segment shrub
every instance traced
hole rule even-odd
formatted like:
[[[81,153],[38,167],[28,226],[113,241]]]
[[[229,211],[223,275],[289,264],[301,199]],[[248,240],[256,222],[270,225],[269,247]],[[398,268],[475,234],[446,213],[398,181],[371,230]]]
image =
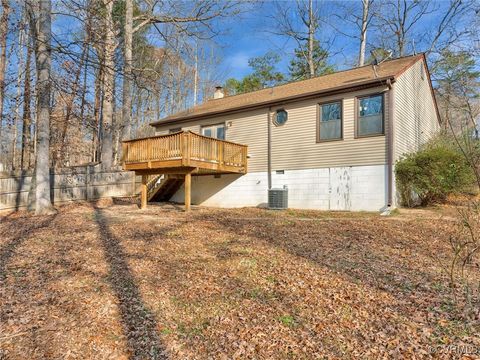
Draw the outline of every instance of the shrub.
[[[406,155],[396,163],[395,170],[397,185],[400,193],[402,204],[405,206],[411,207],[419,203],[423,206],[444,201],[448,195],[458,193],[463,193],[471,189],[474,179],[474,175],[472,169],[467,162],[465,157],[455,145],[443,136],[432,140],[423,146],[418,152]]]

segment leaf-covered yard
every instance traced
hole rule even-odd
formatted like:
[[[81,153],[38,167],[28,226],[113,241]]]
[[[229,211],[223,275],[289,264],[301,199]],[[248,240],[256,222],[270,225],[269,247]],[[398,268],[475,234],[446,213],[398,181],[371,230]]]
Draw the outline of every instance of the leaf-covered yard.
[[[462,317],[451,300],[441,268],[445,264],[452,219],[435,212],[397,215],[387,218],[374,214],[297,211],[276,212],[257,209],[220,210],[216,209],[196,209],[189,215],[160,205],[139,211],[135,206],[101,203],[63,206],[57,215],[40,217],[18,212],[0,219],[0,358],[13,359],[75,358],[80,359],[167,358],[173,359],[292,358],[429,358],[430,347],[444,344],[480,346],[479,320]]]

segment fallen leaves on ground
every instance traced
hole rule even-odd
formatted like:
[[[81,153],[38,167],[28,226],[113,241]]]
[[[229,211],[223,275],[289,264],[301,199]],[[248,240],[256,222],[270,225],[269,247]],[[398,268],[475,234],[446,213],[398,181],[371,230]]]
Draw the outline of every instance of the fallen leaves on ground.
[[[465,344],[480,347],[478,319],[465,319],[456,308],[441,268],[448,262],[448,240],[452,219],[439,216],[397,216],[386,218],[370,213],[337,213],[291,210],[278,212],[259,209],[198,209],[187,215],[172,207],[154,206],[139,211],[135,205],[119,205],[103,202],[95,204],[74,204],[61,207],[57,215],[37,217],[21,212],[0,218],[0,355],[10,359],[76,358],[81,359],[152,359],[339,358],[429,358],[429,346]]]

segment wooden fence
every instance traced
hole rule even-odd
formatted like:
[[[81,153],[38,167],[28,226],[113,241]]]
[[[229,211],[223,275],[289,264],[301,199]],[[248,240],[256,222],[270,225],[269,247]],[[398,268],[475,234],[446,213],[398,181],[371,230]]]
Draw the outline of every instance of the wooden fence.
[[[128,172],[120,170],[114,170],[106,172],[101,170],[98,166],[84,166],[80,167],[73,167],[61,170],[51,174],[51,187],[52,201],[56,204],[73,201],[86,200],[93,200],[108,197],[118,196],[118,197],[134,195],[140,193],[140,177],[135,177],[134,172]],[[32,174],[29,172],[0,172],[0,210],[9,210],[26,208],[29,200],[28,195],[31,188],[32,180]]]

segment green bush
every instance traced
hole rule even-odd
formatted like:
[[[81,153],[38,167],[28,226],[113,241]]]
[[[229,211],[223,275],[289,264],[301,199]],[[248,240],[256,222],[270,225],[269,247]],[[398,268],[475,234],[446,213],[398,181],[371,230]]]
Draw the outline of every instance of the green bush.
[[[405,206],[411,207],[419,203],[423,206],[444,201],[449,194],[462,193],[469,191],[474,183],[474,175],[471,167],[467,162],[465,157],[455,145],[445,137],[440,137],[432,140],[424,146],[418,152],[407,155],[398,161],[395,166],[395,170],[397,185],[401,198],[402,204]]]

